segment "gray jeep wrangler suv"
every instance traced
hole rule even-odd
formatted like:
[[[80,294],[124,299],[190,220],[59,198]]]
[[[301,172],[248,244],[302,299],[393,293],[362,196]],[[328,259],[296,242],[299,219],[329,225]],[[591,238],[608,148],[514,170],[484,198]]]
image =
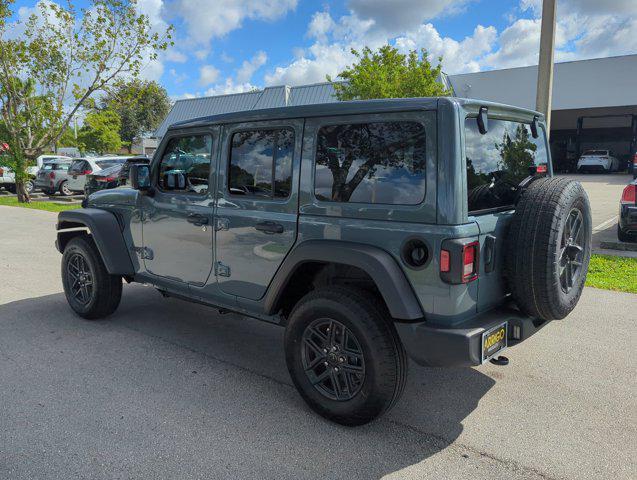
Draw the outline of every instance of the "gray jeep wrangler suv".
[[[166,295],[277,323],[286,328],[284,346],[290,377],[310,407],[330,420],[349,425],[365,424],[390,409],[397,402],[405,383],[408,356],[418,364],[430,366],[475,366],[491,359],[505,348],[523,341],[552,320],[564,318],[574,308],[582,292],[590,257],[591,219],[588,199],[580,184],[553,176],[543,116],[535,112],[498,104],[452,98],[419,98],[335,103],[224,114],[172,125],[150,164],[131,166],[131,185],[91,194],[82,209],[59,213],[57,247],[62,254],[63,290],[72,309],[86,319],[101,319],[116,311],[122,294],[122,280],[150,285]]]

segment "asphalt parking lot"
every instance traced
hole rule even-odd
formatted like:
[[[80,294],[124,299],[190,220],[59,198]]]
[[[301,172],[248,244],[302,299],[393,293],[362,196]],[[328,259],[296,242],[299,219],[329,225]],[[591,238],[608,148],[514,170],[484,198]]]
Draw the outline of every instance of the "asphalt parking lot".
[[[0,206],[0,479],[95,478],[257,478],[628,479],[637,477],[637,402],[635,313],[637,296],[587,288],[579,305],[569,319],[552,324],[507,354],[511,360],[509,367],[486,366],[468,369],[425,369],[412,364],[404,397],[390,414],[369,425],[351,429],[328,423],[310,412],[292,386],[283,360],[281,328],[233,315],[220,315],[208,308],[163,298],[149,287],[126,285],[120,310],[109,320],[89,323],[71,314],[62,293],[59,270],[60,257],[53,247],[55,214]]]
[[[619,243],[617,236],[617,226],[619,210],[619,202],[624,188],[633,178],[631,174],[619,173],[615,174],[570,174],[566,176],[580,182],[588,194],[591,204],[593,227],[593,249],[594,253],[617,255],[637,258],[637,244],[633,250],[621,250],[602,248],[602,243],[613,245]]]

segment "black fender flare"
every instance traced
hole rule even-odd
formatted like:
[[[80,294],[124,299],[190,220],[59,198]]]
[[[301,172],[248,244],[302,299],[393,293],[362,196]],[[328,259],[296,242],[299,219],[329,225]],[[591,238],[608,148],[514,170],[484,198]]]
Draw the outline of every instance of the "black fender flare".
[[[266,313],[273,315],[289,281],[295,272],[301,265],[311,262],[318,262],[328,264],[341,264],[359,268],[367,273],[375,283],[382,296],[393,318],[401,320],[413,320],[422,319],[424,315],[422,308],[412,288],[403,271],[394,258],[387,252],[378,247],[352,242],[329,240],[308,240],[297,245],[287,256],[278,270],[269,287],[264,300]]]
[[[122,229],[115,215],[111,212],[99,209],[83,208],[82,209],[63,211],[58,214],[56,248],[63,253],[67,243],[76,235],[82,234],[81,228],[88,229],[110,275],[125,275],[132,276],[135,272],[126,244],[122,234]]]

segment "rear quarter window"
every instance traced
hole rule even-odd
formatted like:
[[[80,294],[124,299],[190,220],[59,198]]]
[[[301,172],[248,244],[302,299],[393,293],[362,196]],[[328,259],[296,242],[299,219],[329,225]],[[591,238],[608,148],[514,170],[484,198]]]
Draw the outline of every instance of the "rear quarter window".
[[[465,121],[465,149],[467,176],[468,208],[469,212],[478,212],[484,210],[513,208],[520,182],[533,173],[538,166],[548,167],[548,156],[546,148],[544,129],[539,129],[539,138],[533,138],[529,124],[489,118],[488,131],[484,136],[479,132],[476,119],[468,117]]]
[[[360,123],[323,126],[318,130],[315,163],[315,195],[318,200],[337,202],[352,202],[376,204],[413,205],[419,204],[423,201],[425,193],[426,140],[424,126],[418,122],[408,121]]]

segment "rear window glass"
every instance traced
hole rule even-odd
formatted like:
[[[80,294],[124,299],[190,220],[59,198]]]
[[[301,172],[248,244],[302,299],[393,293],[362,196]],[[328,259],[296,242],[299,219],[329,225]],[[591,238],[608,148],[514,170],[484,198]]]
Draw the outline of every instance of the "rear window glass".
[[[420,123],[403,121],[351,124],[324,126],[318,132],[315,168],[315,197],[323,201],[413,205],[421,203],[424,199],[426,178],[425,173],[426,160],[424,127]]]
[[[96,161],[97,166],[98,166],[103,169],[111,167],[116,165],[120,165],[124,163],[126,161],[123,157],[122,159],[112,159],[106,160]]]
[[[53,170],[57,171],[60,170],[64,170],[64,171],[68,170],[71,164],[65,163],[47,163],[43,165],[43,170]]]
[[[543,129],[539,129],[539,138],[532,138],[530,125],[511,121],[489,119],[487,133],[483,135],[479,133],[476,118],[467,118],[465,122],[465,145],[467,176],[468,208],[470,212],[492,209],[500,209],[513,207],[520,182],[532,173],[533,167],[542,166],[548,168],[548,160]]]
[[[583,156],[604,156],[608,155],[609,152],[605,150],[588,150],[583,153]]]
[[[90,166],[89,162],[88,162],[84,160],[75,160],[70,164],[69,171],[71,173],[77,173],[89,170],[91,170],[91,166]]]

